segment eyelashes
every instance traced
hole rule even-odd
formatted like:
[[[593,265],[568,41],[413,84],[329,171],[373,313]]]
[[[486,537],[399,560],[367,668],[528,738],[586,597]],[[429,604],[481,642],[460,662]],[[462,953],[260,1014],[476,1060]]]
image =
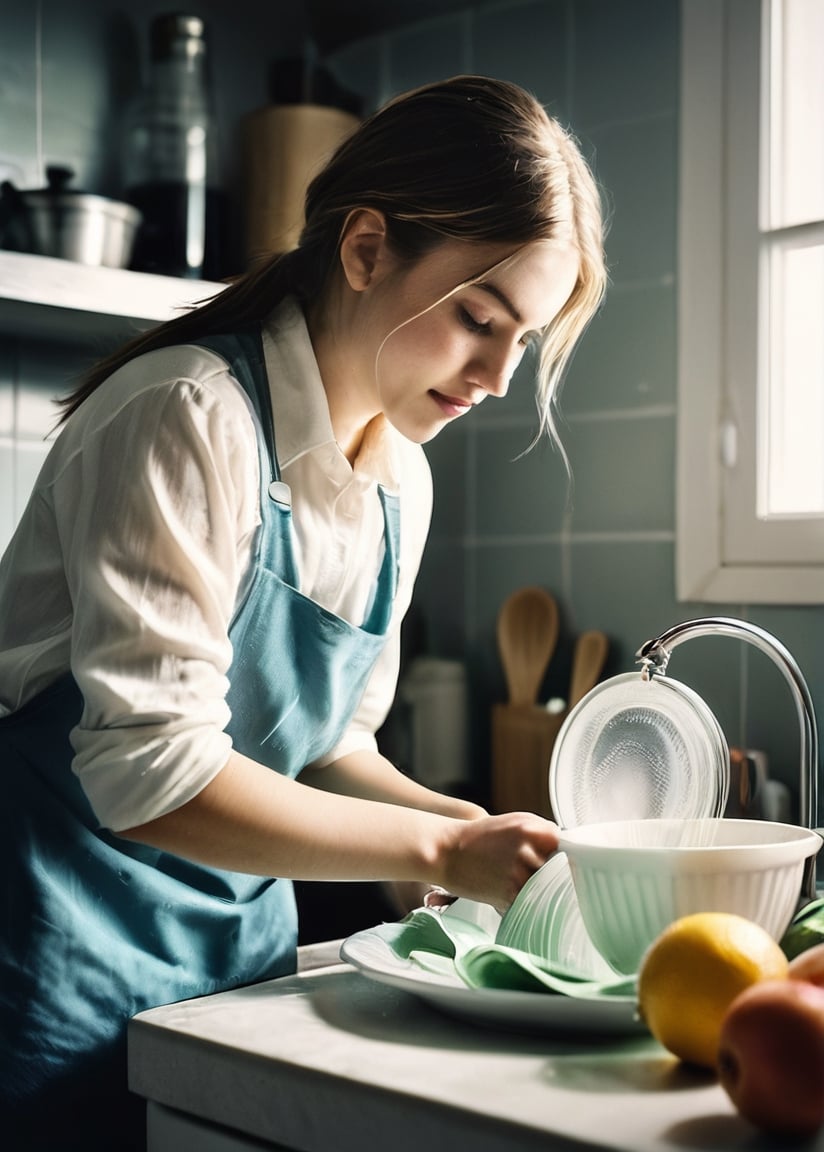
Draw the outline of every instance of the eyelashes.
[[[493,325],[491,321],[480,321],[463,305],[459,305],[458,310],[459,320],[467,330],[475,334],[487,336],[493,335]],[[541,333],[534,331],[529,331],[520,338],[519,344],[525,349],[535,346],[539,341]]]
[[[489,335],[492,331],[492,324],[488,321],[481,322],[477,320],[465,306],[461,305],[458,309],[458,313],[462,324],[469,331],[478,334]]]

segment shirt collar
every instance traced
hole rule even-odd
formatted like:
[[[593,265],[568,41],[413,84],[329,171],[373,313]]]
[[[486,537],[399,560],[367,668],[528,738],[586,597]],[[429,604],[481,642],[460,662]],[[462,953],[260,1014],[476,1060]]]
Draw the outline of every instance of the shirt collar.
[[[287,297],[276,308],[263,326],[263,342],[265,361],[275,419],[275,432],[278,460],[280,468],[286,468],[300,457],[325,446],[333,447],[348,470],[349,464],[335,441],[327,399],[302,309],[294,297]],[[355,463],[355,471],[392,489],[397,489],[396,433],[382,416],[374,419],[366,429],[363,444]]]

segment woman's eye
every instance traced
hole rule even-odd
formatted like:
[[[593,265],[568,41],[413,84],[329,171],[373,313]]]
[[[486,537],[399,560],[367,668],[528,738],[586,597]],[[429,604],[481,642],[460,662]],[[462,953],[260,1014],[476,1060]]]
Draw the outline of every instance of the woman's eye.
[[[488,334],[491,330],[491,324],[487,321],[482,322],[476,319],[465,307],[461,306],[459,310],[459,314],[461,322],[470,332],[482,334]]]

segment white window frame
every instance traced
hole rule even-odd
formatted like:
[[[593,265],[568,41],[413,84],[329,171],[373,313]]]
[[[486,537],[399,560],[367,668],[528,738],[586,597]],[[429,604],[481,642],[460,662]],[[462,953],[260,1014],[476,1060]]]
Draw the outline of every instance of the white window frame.
[[[760,100],[758,94],[761,10],[760,0],[682,0],[682,42],[678,296],[678,422],[676,488],[676,591],[678,599],[730,603],[824,603],[824,520],[745,526],[740,531],[749,533],[746,562],[730,560],[724,538],[724,514],[730,514],[730,497],[725,472],[732,461],[750,478],[752,508],[757,507],[753,435],[741,436],[741,429],[754,428],[758,355],[758,232],[754,227],[750,237],[726,226],[731,194],[757,197],[756,181],[741,177],[740,166],[758,170]],[[743,76],[729,77],[728,38],[733,36]],[[746,210],[758,220],[757,203],[752,199]]]

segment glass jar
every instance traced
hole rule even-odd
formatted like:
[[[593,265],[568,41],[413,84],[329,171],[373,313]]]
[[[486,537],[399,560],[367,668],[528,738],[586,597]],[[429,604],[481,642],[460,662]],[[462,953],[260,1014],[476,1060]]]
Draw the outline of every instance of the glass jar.
[[[203,20],[197,16],[172,14],[156,16],[150,27],[150,65],[148,82],[132,108],[125,130],[124,197],[142,212],[143,222],[136,239],[131,265],[132,269],[189,278],[217,279],[224,273],[221,267],[225,206],[219,187],[217,133],[209,75],[206,30]]]

